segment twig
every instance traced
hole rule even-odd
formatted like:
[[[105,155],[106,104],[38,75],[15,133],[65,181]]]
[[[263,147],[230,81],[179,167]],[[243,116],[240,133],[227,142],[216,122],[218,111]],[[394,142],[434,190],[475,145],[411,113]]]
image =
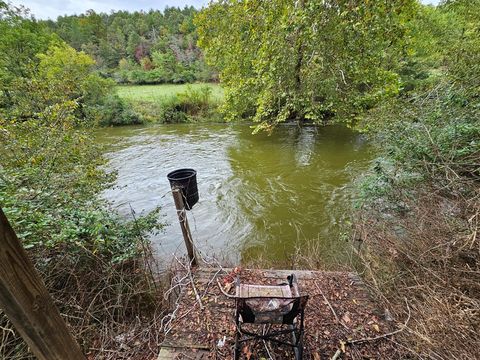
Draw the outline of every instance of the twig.
[[[197,289],[194,282],[193,276],[191,270],[191,262],[188,263],[188,266],[184,265],[174,254],[174,257],[177,261],[187,272],[187,274],[190,279],[191,284],[194,292],[195,293],[195,297],[198,303],[199,303],[200,309],[204,310],[203,302],[202,304],[201,298],[198,293]]]
[[[213,276],[209,281],[207,284],[203,293],[202,296],[203,297],[205,296],[207,292],[209,287],[214,280],[215,280],[217,276],[222,270],[221,267]]]
[[[266,341],[263,338],[263,344],[266,350],[268,356],[270,360],[274,360],[271,354]],[[265,329],[266,327],[266,325],[263,326],[262,335],[266,335]],[[269,330],[269,328],[267,331],[268,334]]]
[[[222,293],[226,296],[230,298],[236,298],[236,296],[235,295],[231,295],[226,292],[225,292],[220,283],[218,279],[217,280],[217,284]]]
[[[145,240],[139,227],[137,219],[135,215],[135,212],[131,205],[131,203],[129,203],[132,218],[133,218],[139,242],[140,242],[144,256],[144,264],[149,272],[150,278],[147,278],[147,282],[150,284],[153,283],[153,285],[155,292],[159,292],[155,281],[151,281],[149,280],[155,279],[154,273],[149,260],[149,257],[151,257],[151,249],[148,253],[147,248],[145,245]]]
[[[336,320],[336,322],[341,324],[344,328],[348,329],[348,327],[340,321],[333,307],[324,294],[317,282],[315,282],[315,284],[320,293],[330,309]]]
[[[199,305],[202,310],[204,309],[202,302],[195,285],[194,282],[193,276],[191,272],[191,268],[189,266],[189,275],[193,290],[194,290],[195,296],[197,301]]]
[[[341,355],[342,351],[339,349],[337,349],[337,350],[333,356],[332,356],[331,360],[337,360],[340,355]]]
[[[347,85],[347,83],[345,79],[345,76],[343,70],[340,69],[339,71],[340,71],[342,78],[344,84]]]
[[[360,342],[374,341],[394,335],[403,331],[407,326],[409,322],[411,315],[410,307],[409,306],[406,298],[404,298],[408,311],[408,316],[403,326],[400,328],[394,331],[374,337],[368,338],[364,338],[353,340],[348,340],[345,342],[349,344],[362,343]]]

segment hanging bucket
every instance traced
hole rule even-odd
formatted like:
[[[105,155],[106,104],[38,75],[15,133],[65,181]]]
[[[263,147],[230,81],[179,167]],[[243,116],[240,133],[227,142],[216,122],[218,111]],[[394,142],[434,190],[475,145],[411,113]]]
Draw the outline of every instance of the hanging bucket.
[[[199,198],[196,176],[196,171],[193,169],[178,169],[167,174],[167,177],[170,183],[171,188],[180,187],[181,189],[185,204],[185,208],[190,211],[194,205],[198,202]]]

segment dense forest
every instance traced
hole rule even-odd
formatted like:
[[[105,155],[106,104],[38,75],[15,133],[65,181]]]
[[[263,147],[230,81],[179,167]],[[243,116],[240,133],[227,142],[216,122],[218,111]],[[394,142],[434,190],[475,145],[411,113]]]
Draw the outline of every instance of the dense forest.
[[[139,338],[146,344],[156,339],[162,303],[149,267],[151,256],[147,233],[162,230],[158,209],[143,216],[133,214],[127,222],[99,194],[114,183],[116,174],[106,172],[104,149],[93,140],[97,126],[134,124],[146,121],[187,122],[220,118],[250,124],[254,132],[272,132],[286,122],[308,127],[340,124],[365,133],[377,151],[369,170],[357,176],[351,210],[352,225],[345,231],[356,246],[356,258],[352,262],[382,304],[398,319],[409,319],[409,325],[395,338],[412,358],[450,359],[478,357],[480,314],[480,239],[478,231],[480,211],[480,0],[444,0],[437,6],[426,6],[415,0],[311,0],[215,0],[202,9],[168,7],[164,11],[95,13],[63,16],[54,21],[38,21],[24,9],[0,1],[0,204],[36,265],[84,351],[93,357],[106,358],[110,350],[126,358],[153,356],[150,348],[133,345]],[[160,118],[143,114],[117,93],[118,84],[154,84],[220,82],[225,95],[218,106],[211,107],[211,89],[190,90],[153,108]],[[1,359],[29,359],[28,349],[0,309]],[[114,338],[130,331],[132,345],[119,350]]]
[[[192,7],[181,9],[174,7],[167,7],[163,12],[158,10],[151,10],[147,12],[132,12],[120,11],[109,14],[102,13],[98,14],[92,10],[84,14],[58,17],[56,21],[42,21],[50,31],[56,34],[68,44],[78,51],[83,51],[94,59],[96,66],[104,76],[111,77],[120,83],[145,84],[176,83],[187,83],[197,81],[210,81],[215,80],[215,75],[212,69],[205,64],[201,51],[197,45],[197,35],[193,20],[198,11]]]

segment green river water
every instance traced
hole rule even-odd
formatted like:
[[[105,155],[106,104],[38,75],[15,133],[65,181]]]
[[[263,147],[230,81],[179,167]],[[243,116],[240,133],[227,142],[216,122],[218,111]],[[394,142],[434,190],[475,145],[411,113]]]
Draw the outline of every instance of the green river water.
[[[188,167],[196,169],[200,200],[188,214],[195,245],[205,254],[230,264],[260,259],[274,264],[286,266],[299,254],[314,252],[321,262],[327,265],[344,261],[349,245],[342,233],[349,227],[348,215],[352,212],[349,200],[349,187],[357,175],[365,169],[372,156],[372,150],[363,136],[344,127],[334,126],[317,128],[313,127],[281,126],[270,136],[264,134],[252,135],[250,127],[245,125],[187,125],[183,124],[109,128],[99,130],[98,141],[109,145],[109,168],[118,171],[117,185],[103,194],[126,217],[131,216],[131,207],[137,213],[147,212],[158,206],[162,207],[162,219],[167,225],[163,232],[151,236],[155,252],[160,259],[172,259],[172,254],[183,255],[185,250],[166,174],[174,169]]]

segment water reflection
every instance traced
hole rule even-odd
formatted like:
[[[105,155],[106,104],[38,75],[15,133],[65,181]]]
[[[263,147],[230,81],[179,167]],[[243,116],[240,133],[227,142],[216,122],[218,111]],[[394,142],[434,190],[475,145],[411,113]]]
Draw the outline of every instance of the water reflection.
[[[260,257],[276,261],[288,260],[299,246],[314,240],[321,250],[324,260],[328,262],[345,248],[345,244],[339,243],[339,226],[348,212],[345,188],[370,159],[369,149],[362,136],[343,127],[307,128],[284,126],[270,136],[264,134],[252,135],[249,126],[197,125],[158,125],[147,127],[104,129],[99,134],[99,140],[112,145],[110,168],[118,170],[118,185],[103,195],[114,202],[125,216],[129,216],[130,204],[137,212],[152,210],[155,206],[162,205],[166,220],[170,223],[165,232],[152,238],[159,256],[167,257],[174,252],[183,252],[182,236],[178,225],[166,175],[169,171],[182,167],[192,167],[198,170],[200,201],[189,214],[195,242],[201,250],[232,261],[256,259]]]
[[[243,260],[260,257],[275,260],[292,258],[296,249],[309,241],[316,241],[321,249],[325,260],[329,261],[343,250],[344,244],[339,243],[339,224],[343,221],[348,210],[344,187],[349,184],[355,175],[365,164],[369,158],[367,146],[360,135],[342,127],[314,128],[300,128],[292,126],[279,130],[271,136],[263,134],[253,138],[249,133],[240,131],[237,135],[237,143],[228,149],[228,155],[234,179],[239,180],[242,185],[234,188],[237,206],[252,227],[249,236],[244,238],[240,245]]]

